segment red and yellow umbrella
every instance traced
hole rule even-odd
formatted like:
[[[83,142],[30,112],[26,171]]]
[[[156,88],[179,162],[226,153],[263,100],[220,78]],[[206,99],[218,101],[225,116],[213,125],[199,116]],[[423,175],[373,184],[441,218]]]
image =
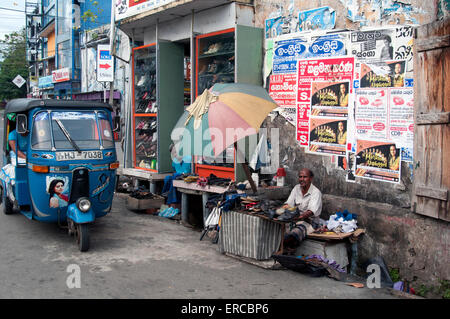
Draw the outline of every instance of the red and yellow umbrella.
[[[263,87],[248,84],[236,83],[223,84],[218,83],[198,97],[186,110],[180,118],[172,132],[171,136],[175,143],[177,151],[182,151],[183,155],[200,155],[217,157],[228,147],[244,137],[258,133],[260,126],[270,112],[278,106]]]

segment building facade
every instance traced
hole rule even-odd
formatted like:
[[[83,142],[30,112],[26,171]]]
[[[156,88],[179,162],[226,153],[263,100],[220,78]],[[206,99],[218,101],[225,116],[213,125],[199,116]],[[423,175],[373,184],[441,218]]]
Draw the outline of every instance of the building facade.
[[[37,88],[29,94],[38,97],[71,99],[73,94],[81,92],[81,74],[80,35],[85,31],[110,23],[111,1],[107,0],[90,1],[74,0],[41,0],[34,3],[33,7],[37,14],[33,15],[27,13],[27,20],[37,21],[34,26],[27,23],[27,34],[33,33],[38,44],[37,53],[29,56],[30,69],[33,76],[37,77]]]

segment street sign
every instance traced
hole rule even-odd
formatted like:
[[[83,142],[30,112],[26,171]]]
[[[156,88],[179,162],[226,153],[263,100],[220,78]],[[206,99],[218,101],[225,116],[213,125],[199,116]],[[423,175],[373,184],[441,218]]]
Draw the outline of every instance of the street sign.
[[[97,45],[97,81],[102,82],[114,82],[114,57],[110,54],[109,45]]]
[[[21,88],[26,82],[26,81],[21,75],[17,75],[13,80],[12,82],[18,87]]]

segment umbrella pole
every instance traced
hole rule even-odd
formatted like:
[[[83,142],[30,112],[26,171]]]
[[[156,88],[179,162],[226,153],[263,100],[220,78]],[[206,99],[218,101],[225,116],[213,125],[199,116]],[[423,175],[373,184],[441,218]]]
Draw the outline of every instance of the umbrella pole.
[[[254,194],[258,193],[257,192],[257,188],[251,176],[247,161],[244,155],[242,157],[244,160],[243,164],[242,162],[241,164],[244,170],[246,176],[250,184]],[[235,142],[234,145],[234,147],[236,151],[237,154],[238,152],[238,159],[240,154],[241,155],[242,155],[237,146],[237,142]]]

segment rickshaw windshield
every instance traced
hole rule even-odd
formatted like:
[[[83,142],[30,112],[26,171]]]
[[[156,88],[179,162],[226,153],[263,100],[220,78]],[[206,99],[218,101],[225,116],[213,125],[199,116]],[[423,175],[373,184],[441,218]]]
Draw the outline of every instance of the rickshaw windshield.
[[[52,149],[52,141],[55,148],[59,150],[72,150],[99,149],[101,144],[105,148],[109,148],[114,147],[113,137],[110,124],[106,113],[101,111],[97,112],[91,111],[43,111],[36,114],[33,125],[31,138],[32,144],[32,149],[39,150],[48,150]]]

